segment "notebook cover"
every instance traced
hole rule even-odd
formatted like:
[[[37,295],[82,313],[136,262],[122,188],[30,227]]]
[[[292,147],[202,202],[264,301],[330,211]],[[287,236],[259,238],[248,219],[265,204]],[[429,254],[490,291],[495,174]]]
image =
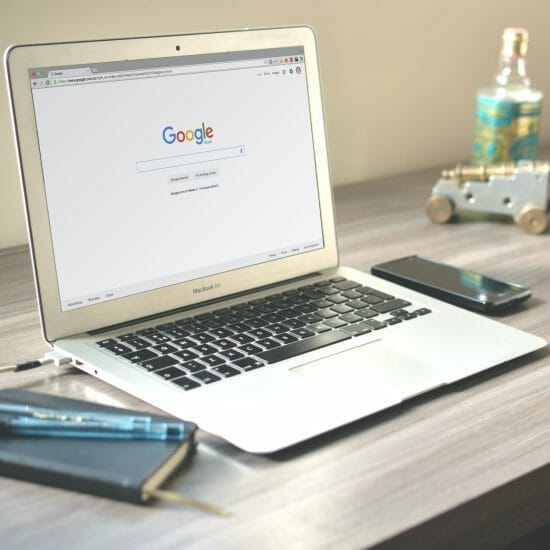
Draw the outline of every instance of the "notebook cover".
[[[195,448],[194,436],[197,426],[185,421],[186,438],[182,441],[110,440],[12,436],[0,437],[0,475],[131,502],[141,503],[143,483],[183,445],[189,446],[178,466],[188,457]],[[134,413],[144,415],[143,411],[134,411],[73,399],[15,389],[0,390],[0,401],[26,403],[45,407],[121,413]],[[149,415],[158,420],[175,419],[158,415]]]

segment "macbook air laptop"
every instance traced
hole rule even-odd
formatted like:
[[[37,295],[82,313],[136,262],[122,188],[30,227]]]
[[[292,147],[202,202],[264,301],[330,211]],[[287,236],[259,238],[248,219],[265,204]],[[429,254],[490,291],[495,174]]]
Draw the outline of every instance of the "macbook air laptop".
[[[546,345],[544,340],[339,264],[315,38],[311,28],[299,27],[10,47],[5,58],[43,335],[53,348],[70,357],[84,371],[227,440],[248,452],[265,453],[275,451],[397,404],[413,396],[463,378]]]

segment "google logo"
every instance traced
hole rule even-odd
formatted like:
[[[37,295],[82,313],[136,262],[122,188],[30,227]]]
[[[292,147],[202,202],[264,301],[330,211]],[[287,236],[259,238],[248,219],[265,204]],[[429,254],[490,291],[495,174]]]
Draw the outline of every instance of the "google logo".
[[[204,121],[200,127],[195,129],[181,130],[176,130],[171,126],[166,126],[162,131],[162,138],[165,143],[170,144],[177,142],[182,143],[186,141],[190,142],[195,141],[196,144],[203,144],[206,139],[211,140],[214,136],[214,130],[211,126],[206,127]]]

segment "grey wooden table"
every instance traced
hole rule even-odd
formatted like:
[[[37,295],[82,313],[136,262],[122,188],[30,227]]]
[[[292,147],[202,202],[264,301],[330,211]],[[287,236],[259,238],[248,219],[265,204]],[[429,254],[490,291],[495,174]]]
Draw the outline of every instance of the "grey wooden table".
[[[194,497],[219,504],[233,513],[229,518],[217,518],[196,510],[163,503],[142,507],[0,477],[0,546],[6,548],[183,548],[351,548],[375,546],[412,548],[453,547],[489,548],[508,542],[550,521],[550,352],[544,350],[434,392],[272,456],[249,456],[210,434],[199,433],[199,450],[190,467],[178,474],[171,487]],[[367,271],[373,263],[415,252],[528,285],[533,289],[533,299],[513,313],[502,317],[500,321],[550,339],[550,235],[528,236],[512,224],[475,221],[438,226],[429,223],[422,208],[438,173],[434,170],[335,190],[336,212],[342,263]],[[0,364],[33,358],[47,351],[40,334],[27,248],[0,251]],[[26,388],[152,411],[150,406],[72,368],[45,367],[39,370],[0,376],[0,387]]]

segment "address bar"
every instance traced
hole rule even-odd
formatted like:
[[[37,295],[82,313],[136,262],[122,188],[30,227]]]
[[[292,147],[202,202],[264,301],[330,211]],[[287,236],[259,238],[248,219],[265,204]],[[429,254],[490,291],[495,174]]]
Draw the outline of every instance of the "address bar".
[[[67,78],[60,78],[56,79],[56,85],[81,84],[95,82],[104,82],[134,79],[178,75],[185,74],[203,73],[224,70],[232,70],[257,67],[265,67],[264,59],[256,59],[239,62],[229,62],[209,63],[197,65],[181,66],[163,68],[147,69],[132,71],[121,71],[109,73],[96,74]]]

